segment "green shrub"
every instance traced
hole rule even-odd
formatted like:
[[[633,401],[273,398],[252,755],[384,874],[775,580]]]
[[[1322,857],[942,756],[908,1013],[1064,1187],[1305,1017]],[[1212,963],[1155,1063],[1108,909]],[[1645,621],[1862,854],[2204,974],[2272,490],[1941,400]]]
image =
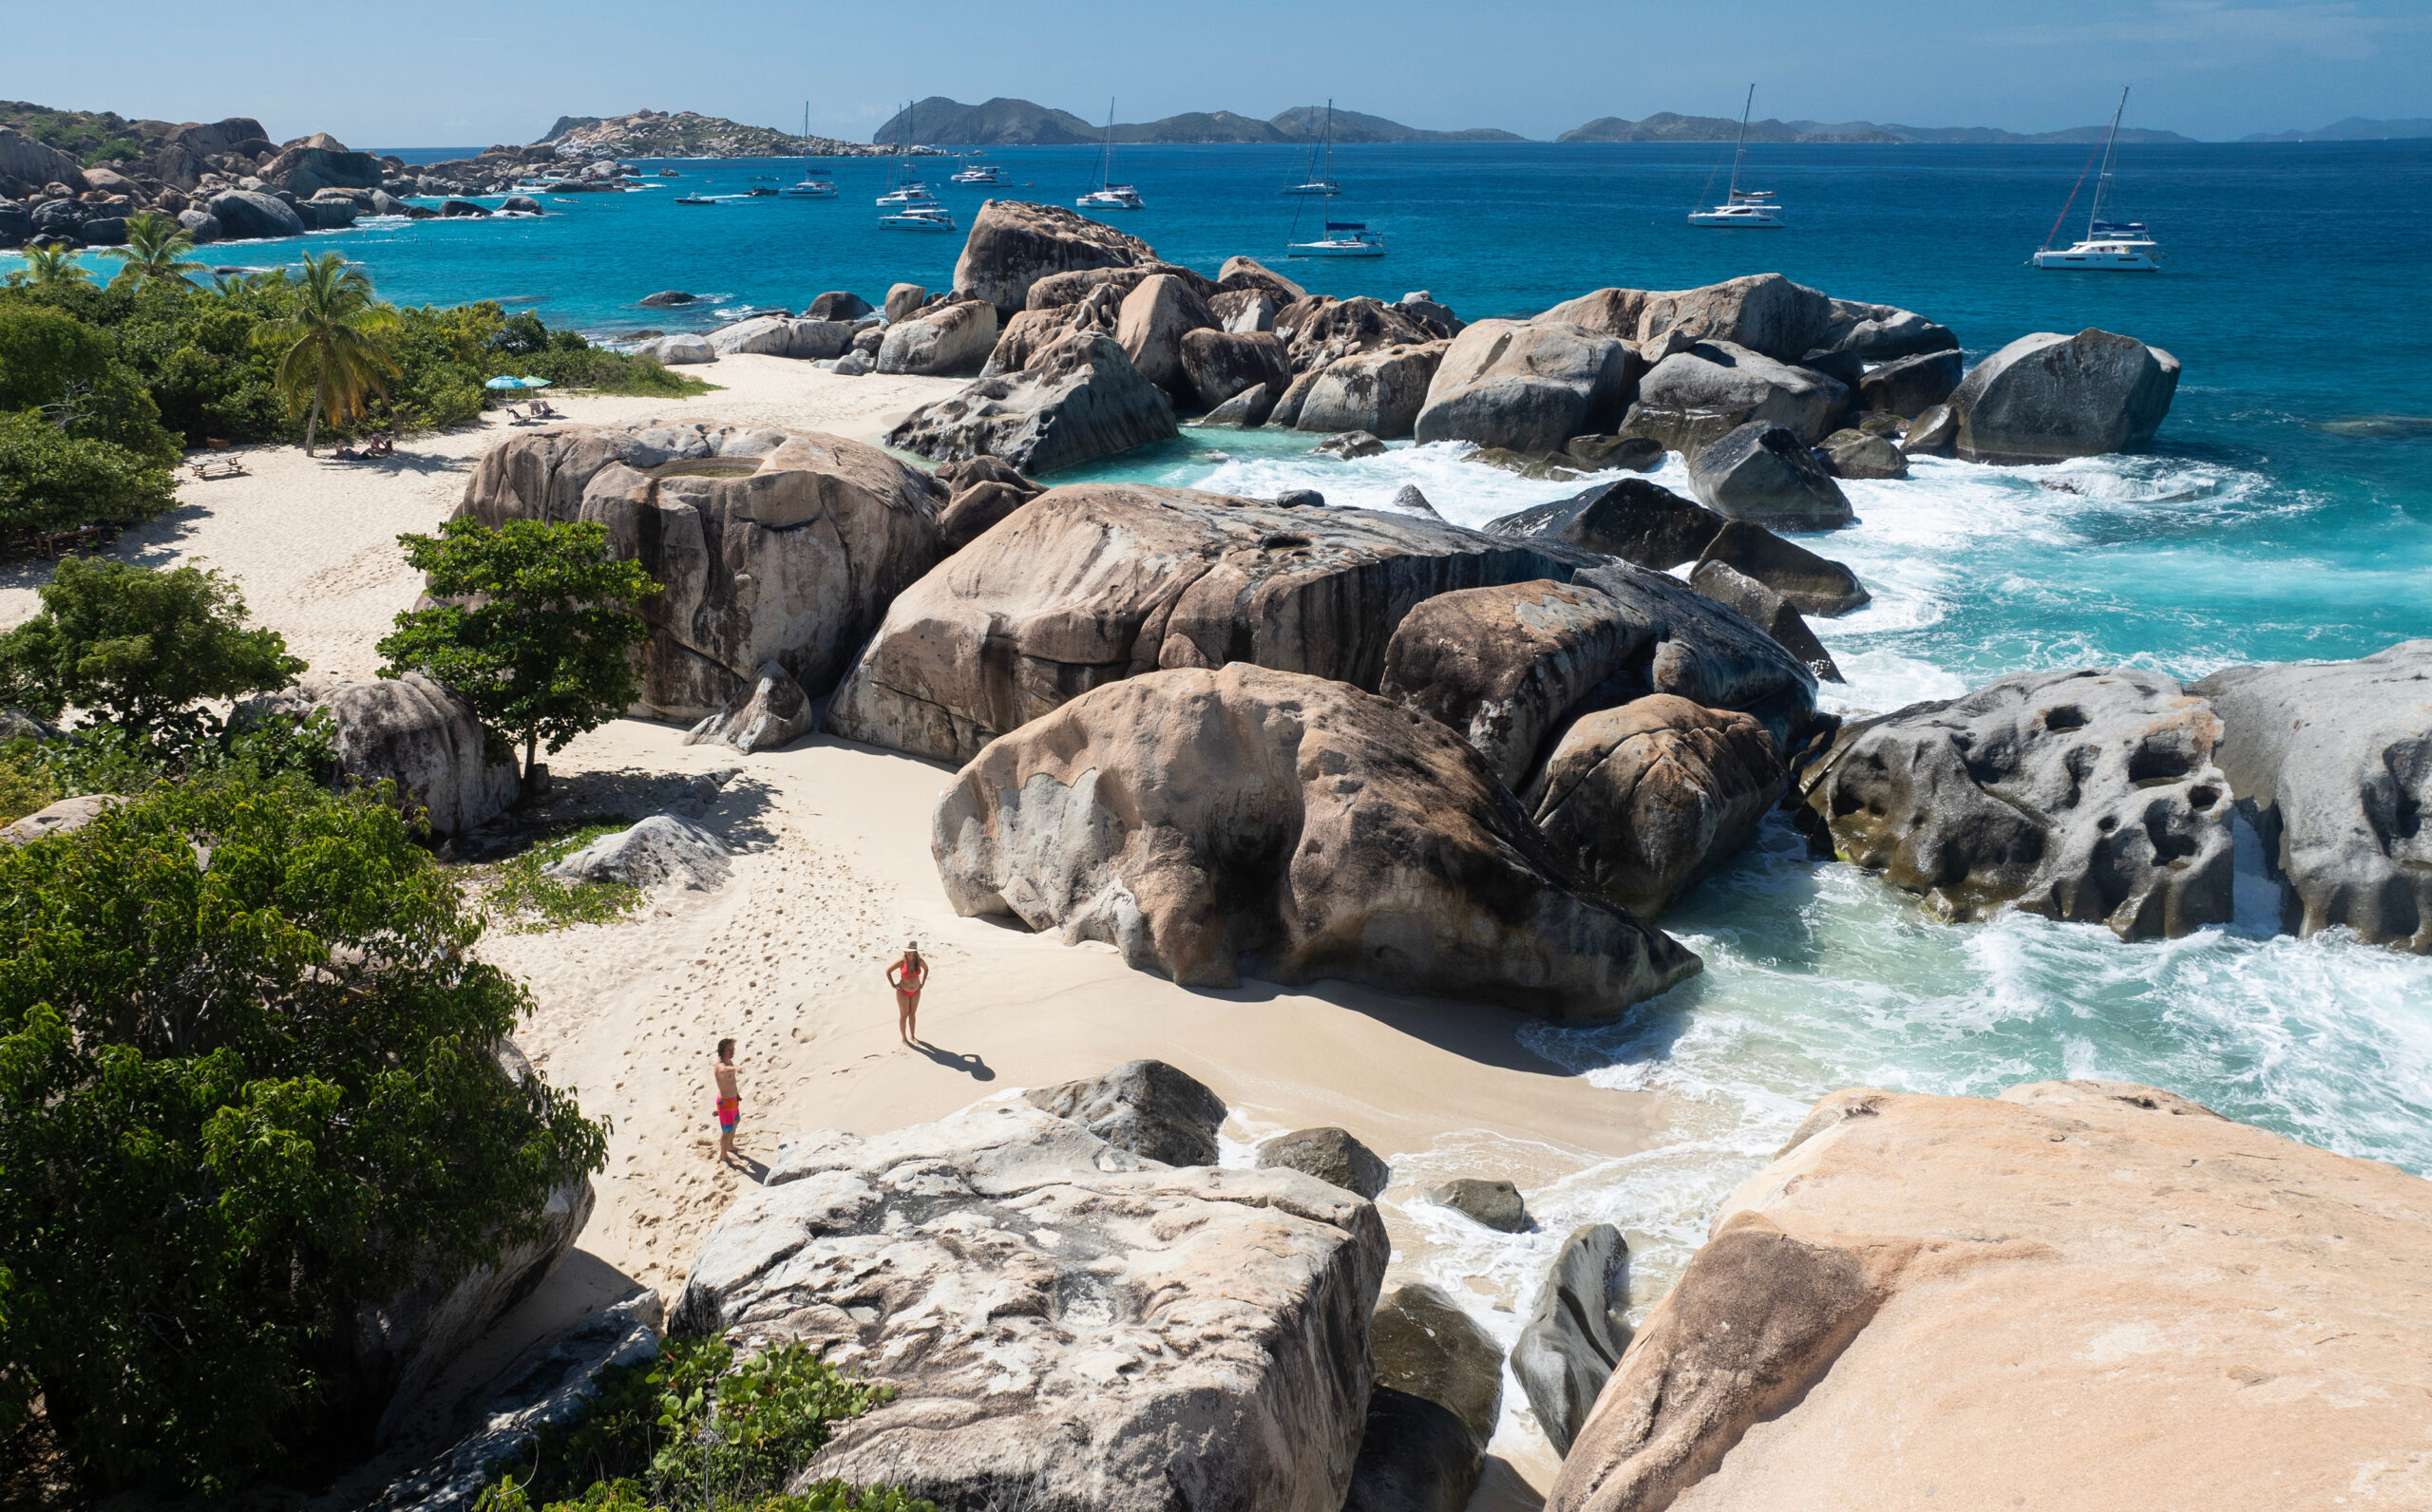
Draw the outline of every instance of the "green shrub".
[[[175,465],[179,452],[177,442],[161,425],[159,408],[137,373],[121,360],[109,335],[61,311],[30,306],[0,306],[0,411],[35,412],[70,438],[105,441],[161,467]]]
[[[58,775],[44,761],[41,744],[24,737],[0,744],[0,826],[6,826],[69,795]]]
[[[69,532],[87,525],[127,525],[156,518],[176,505],[175,480],[167,466],[107,442],[70,435],[31,413],[0,413],[0,539]]]
[[[579,923],[603,923],[632,911],[647,897],[646,889],[615,882],[565,881],[545,875],[544,867],[596,840],[629,827],[633,821],[620,817],[590,823],[544,840],[495,868],[482,900],[486,911],[511,933],[542,933]]]
[[[537,1233],[547,1193],[603,1164],[604,1130],[581,1117],[570,1092],[501,1075],[491,1052],[530,1004],[517,981],[474,957],[480,925],[382,787],[334,795],[301,777],[229,769],[157,785],[76,831],[0,852],[0,1248],[12,1274],[0,1346],[0,1417],[22,1416],[36,1392],[70,1460],[97,1489],[162,1477],[218,1500],[254,1474],[326,1467],[332,1455],[359,1446],[375,1404],[347,1392],[361,1304],[386,1297],[428,1264],[448,1277]]]

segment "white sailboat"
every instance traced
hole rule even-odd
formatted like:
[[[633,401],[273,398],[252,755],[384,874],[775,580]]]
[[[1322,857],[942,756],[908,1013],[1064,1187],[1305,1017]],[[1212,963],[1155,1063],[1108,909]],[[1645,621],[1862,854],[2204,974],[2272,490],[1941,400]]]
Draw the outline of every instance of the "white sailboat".
[[[917,168],[909,166],[906,161],[912,143],[914,105],[908,104],[903,114],[903,128],[896,149],[896,164],[890,175],[890,190],[875,198],[878,208],[898,214],[915,211],[943,211],[943,204],[928,189],[919,176]],[[891,217],[882,217],[882,224],[888,224]]]
[[[1379,257],[1387,254],[1383,235],[1370,230],[1363,222],[1338,221],[1331,218],[1332,201],[1340,192],[1334,180],[1331,153],[1331,104],[1329,100],[1327,122],[1321,135],[1321,165],[1308,182],[1324,186],[1309,191],[1322,196],[1321,236],[1310,241],[1287,240],[1286,256]],[[1295,231],[1300,217],[1296,211]]]
[[[1779,217],[1779,207],[1773,191],[1740,191],[1737,185],[1744,157],[1746,134],[1753,108],[1753,83],[1743,107],[1743,118],[1734,156],[1732,174],[1724,203],[1689,213],[1688,222],[1695,226],[1750,229],[1779,229],[1784,223]]]
[[[1284,188],[1283,194],[1334,196],[1341,193],[1340,185],[1334,178],[1331,165],[1331,142],[1332,102],[1329,98],[1320,142],[1313,145],[1307,177],[1303,181]]]
[[[1131,211],[1144,210],[1146,206],[1134,186],[1127,183],[1114,183],[1111,180],[1113,142],[1112,136],[1114,103],[1111,96],[1107,129],[1102,154],[1100,188],[1077,198],[1076,208],[1090,212]]]
[[[798,198],[832,199],[838,198],[838,189],[829,171],[813,165],[806,157],[802,180],[779,191],[782,196]],[[808,147],[809,108],[806,101],[803,135]]]
[[[2030,258],[2032,265],[2042,270],[2159,272],[2158,247],[2143,222],[2112,222],[2101,219],[2102,202],[2113,177],[2116,142],[2129,90],[2125,87],[2101,150],[2101,166],[2084,236],[2063,251],[2051,248],[2050,242],[2074,201],[2075,189],[2042,247]]]

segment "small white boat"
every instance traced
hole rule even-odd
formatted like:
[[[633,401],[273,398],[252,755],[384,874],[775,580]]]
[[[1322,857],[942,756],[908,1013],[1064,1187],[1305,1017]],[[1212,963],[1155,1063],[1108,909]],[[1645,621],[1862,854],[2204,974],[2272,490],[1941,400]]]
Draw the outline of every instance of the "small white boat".
[[[1138,211],[1147,208],[1134,185],[1112,182],[1111,179],[1113,142],[1112,134],[1114,101],[1111,96],[1107,132],[1102,151],[1100,187],[1083,195],[1075,200],[1075,207],[1085,212]]]
[[[2112,180],[2116,140],[2128,94],[2125,87],[2101,149],[2101,166],[2084,236],[2064,250],[2051,248],[2050,241],[2074,202],[2076,187],[2047,236],[2045,245],[2031,255],[2030,263],[2041,270],[2159,272],[2158,245],[2143,222],[2113,222],[2100,219],[2102,200]]]
[[[1783,226],[1774,191],[1740,191],[1737,185],[1744,156],[1746,135],[1753,105],[1753,83],[1743,106],[1743,119],[1734,155],[1732,173],[1724,203],[1690,212],[1687,221],[1694,226],[1749,229],[1777,229]]]
[[[985,186],[1008,184],[1012,181],[998,164],[975,161],[953,175],[950,181],[956,185]]]
[[[941,206],[925,207],[909,207],[880,217],[879,224],[883,229],[927,232],[952,232],[958,228],[950,212]]]
[[[785,197],[831,199],[838,198],[838,190],[829,170],[812,165],[806,158],[802,180],[777,192]],[[807,148],[808,142],[809,106],[806,101],[803,134]]]
[[[1328,221],[1324,223],[1325,236],[1314,241],[1287,243],[1287,254],[1296,256],[1383,256],[1386,249],[1381,234],[1369,230],[1363,223]]]
[[[1302,182],[1285,187],[1282,192],[1288,195],[1316,195],[1329,198],[1342,194],[1341,187],[1333,176],[1331,166],[1331,133],[1332,104],[1329,99],[1320,140],[1313,145],[1306,179]]]
[[[900,187],[877,198],[875,203],[881,209],[906,208],[935,208],[942,204],[918,179],[907,181]]]

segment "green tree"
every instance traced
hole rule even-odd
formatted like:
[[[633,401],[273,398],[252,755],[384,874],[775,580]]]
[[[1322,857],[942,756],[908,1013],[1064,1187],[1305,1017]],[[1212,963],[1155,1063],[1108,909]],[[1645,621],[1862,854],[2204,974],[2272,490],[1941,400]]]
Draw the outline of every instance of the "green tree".
[[[169,470],[143,457],[101,441],[72,437],[32,414],[0,413],[0,539],[64,532],[90,524],[128,524],[159,516],[175,504],[175,481]]]
[[[155,280],[193,287],[192,273],[204,271],[206,265],[186,255],[196,250],[196,240],[171,217],[156,212],[144,212],[126,220],[127,244],[104,251],[103,255],[120,260],[124,265],[111,283],[124,282],[137,291]]]
[[[384,349],[384,340],[403,324],[395,309],[376,303],[369,277],[361,270],[348,268],[338,253],[305,259],[303,276],[296,281],[294,312],[260,329],[255,338],[278,359],[275,381],[294,413],[306,413],[305,449],[312,456],[319,423],[325,415],[334,426],[358,419],[371,394],[383,394],[398,366]]]
[[[156,786],[79,830],[0,852],[0,1251],[12,1274],[0,1348],[0,1418],[23,1414],[36,1392],[73,1462],[101,1488],[165,1476],[224,1503],[228,1490],[262,1470],[313,1469],[315,1451],[354,1448],[379,1405],[352,1371],[359,1309],[421,1276],[448,1279],[538,1232],[548,1194],[604,1163],[604,1130],[582,1117],[570,1092],[504,1072],[494,1052],[530,1002],[515,980],[471,954],[481,929],[451,879],[423,849],[388,786],[334,794],[304,778],[230,772]]]
[[[274,630],[246,627],[246,609],[237,587],[217,572],[189,566],[159,571],[115,560],[66,558],[41,591],[42,612],[0,637],[0,701],[48,717],[69,707],[92,712],[146,738],[192,737],[201,721],[191,706],[200,699],[231,698],[287,686],[304,668]]]
[[[541,742],[553,753],[577,735],[614,719],[632,704],[638,687],[635,652],[650,633],[636,607],[660,588],[636,563],[614,558],[602,524],[509,520],[494,530],[466,516],[445,522],[438,536],[400,536],[409,564],[425,574],[434,606],[399,614],[394,632],[379,643],[386,676],[418,669],[466,696],[491,737],[522,749],[522,777],[528,785]]]
[[[8,281],[12,285],[24,284],[38,287],[91,282],[90,271],[75,260],[75,249],[55,243],[48,246],[28,247],[24,254],[27,266],[23,271],[10,274]]]
[[[0,411],[35,411],[66,435],[109,442],[159,466],[173,466],[179,456],[178,440],[160,425],[159,409],[137,374],[119,358],[109,335],[58,310],[32,308],[0,308]]]

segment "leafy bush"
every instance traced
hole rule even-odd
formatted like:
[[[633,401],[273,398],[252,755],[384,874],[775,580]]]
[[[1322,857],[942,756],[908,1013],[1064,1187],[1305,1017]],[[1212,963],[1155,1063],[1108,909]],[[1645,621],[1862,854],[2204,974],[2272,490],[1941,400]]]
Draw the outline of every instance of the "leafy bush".
[[[104,441],[72,436],[30,413],[0,413],[0,540],[72,531],[87,525],[126,525],[156,518],[176,505],[175,480],[168,468],[143,456]]]
[[[544,867],[596,840],[629,827],[633,821],[620,817],[585,825],[542,841],[496,867],[482,902],[493,917],[506,919],[509,933],[542,933],[574,924],[605,922],[631,911],[647,897],[646,889],[615,882],[565,881],[545,875]]]
[[[175,464],[180,451],[176,441],[161,425],[159,408],[137,374],[118,357],[113,342],[104,333],[57,310],[0,305],[0,411],[33,412],[70,438],[105,441],[161,467]]]
[[[77,831],[0,852],[0,1250],[13,1274],[0,1340],[0,1419],[22,1414],[36,1392],[72,1462],[99,1487],[163,1477],[218,1499],[253,1474],[293,1466],[367,1427],[372,1403],[349,1394],[358,1311],[430,1267],[449,1277],[536,1234],[548,1193],[604,1163],[604,1134],[563,1091],[502,1074],[492,1050],[530,1004],[521,985],[471,954],[481,930],[452,881],[420,846],[386,786],[335,795],[304,779],[230,768],[151,788]]]
[[[0,826],[6,826],[69,795],[57,774],[43,760],[42,747],[35,740],[22,737],[0,744]]]

